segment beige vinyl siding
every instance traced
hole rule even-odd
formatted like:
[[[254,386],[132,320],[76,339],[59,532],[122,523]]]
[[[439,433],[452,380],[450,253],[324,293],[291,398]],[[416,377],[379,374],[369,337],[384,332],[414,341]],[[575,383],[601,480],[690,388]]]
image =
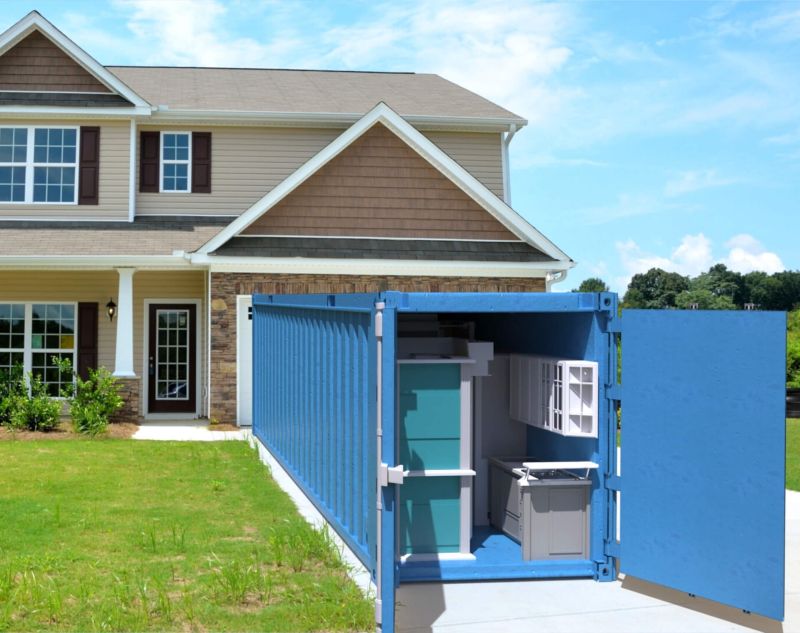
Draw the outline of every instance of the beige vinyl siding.
[[[101,219],[128,220],[128,207],[130,144],[130,123],[126,121],[79,121],[52,120],[44,121],[15,121],[0,121],[0,125],[48,127],[71,127],[83,125],[96,125],[100,127],[100,150],[99,205],[38,204],[0,203],[0,218],[6,217],[82,219]]]
[[[138,165],[136,215],[166,215],[177,214],[200,215],[240,215],[342,133],[344,129],[202,126],[141,126],[139,131],[206,131],[212,133],[211,194],[171,193],[138,193]],[[496,194],[502,196],[502,167],[499,133],[425,132],[428,137]]]
[[[497,133],[457,132],[423,132],[426,136],[469,172],[499,198],[503,199],[503,183],[501,135]]]
[[[118,303],[118,275],[115,270],[101,271],[0,271],[0,303],[13,302],[95,302],[99,304],[98,339],[98,364],[113,371],[116,345],[116,331],[117,321],[111,322],[106,315],[105,306],[111,297]],[[200,380],[197,386],[198,403],[202,410],[205,399],[206,373],[206,338],[205,271],[139,271],[134,274],[134,367],[136,375],[142,378],[141,393],[141,412],[146,410],[144,401],[147,376],[143,369],[147,352],[144,337],[145,299],[196,299],[201,301],[196,312],[200,325],[197,342],[197,359],[200,369]]]
[[[62,271],[0,271],[0,302],[46,302],[95,302],[99,304],[98,339],[98,365],[106,367],[113,371],[116,339],[116,322],[111,323],[105,314],[105,305],[111,297],[117,297],[118,275],[115,271],[82,272]]]
[[[147,314],[145,307],[145,300],[162,300],[178,302],[183,299],[193,299],[200,300],[197,310],[197,319],[200,325],[197,335],[197,362],[200,368],[199,381],[197,385],[197,404],[200,410],[204,409],[206,385],[206,322],[207,310],[205,304],[205,271],[139,271],[134,274],[134,368],[136,375],[142,377],[142,412],[146,413],[147,372],[142,368],[146,368],[147,342],[144,337]]]
[[[171,193],[138,193],[138,168],[136,215],[159,214],[220,215],[238,215],[247,209],[270,190],[286,178],[340,134],[342,130],[328,129],[306,129],[284,128],[174,126],[169,128],[142,126],[140,130],[159,130],[206,131],[212,134],[211,194]]]

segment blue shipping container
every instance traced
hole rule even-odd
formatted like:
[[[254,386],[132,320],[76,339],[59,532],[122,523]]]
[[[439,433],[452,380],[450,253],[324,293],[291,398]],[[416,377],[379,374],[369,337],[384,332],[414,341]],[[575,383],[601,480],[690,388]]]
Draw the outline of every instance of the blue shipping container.
[[[616,295],[609,293],[389,293],[332,295],[255,295],[253,302],[253,427],[255,436],[285,468],[374,577],[378,590],[376,617],[384,631],[394,631],[394,593],[397,582],[572,577],[614,580],[618,558],[625,573],[777,619],[783,618],[785,430],[783,411],[785,340],[785,314],[764,312],[624,311],[620,318]],[[592,464],[584,533],[578,521],[557,529],[541,522],[534,537],[550,549],[547,556],[526,560],[515,527],[520,519],[513,503],[504,497],[507,530],[498,528],[497,496],[494,491],[500,476],[491,475],[483,452],[501,447],[536,461]],[[547,428],[515,421],[508,395],[519,372],[514,359],[537,356],[595,363],[596,410],[572,411],[566,402],[549,403],[556,416]],[[491,342],[492,358],[482,370],[480,360],[444,351],[442,346],[468,341]],[[625,476],[617,475],[617,405],[624,411]],[[583,397],[578,370],[553,380]],[[622,541],[616,540],[617,493],[622,495]],[[622,387],[617,380],[617,340],[624,344]],[[564,489],[548,503],[572,503],[578,493]],[[544,378],[528,374],[524,394],[533,393]],[[432,353],[417,353],[420,341],[433,346]],[[579,425],[589,419],[597,426],[589,434]],[[577,421],[575,435],[563,430]]]

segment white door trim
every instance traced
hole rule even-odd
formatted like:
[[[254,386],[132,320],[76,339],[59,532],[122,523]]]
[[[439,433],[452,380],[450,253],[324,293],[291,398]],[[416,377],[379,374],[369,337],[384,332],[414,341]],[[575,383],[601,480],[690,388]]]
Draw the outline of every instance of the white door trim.
[[[252,426],[252,348],[250,352],[250,368],[243,367],[242,331],[241,324],[248,325],[247,313],[252,304],[252,295],[236,295],[236,302],[237,309],[236,318],[236,370],[237,418],[236,422],[238,426]],[[250,388],[246,390],[243,378],[243,369],[251,374],[249,378]],[[250,321],[250,340],[252,344],[252,325]],[[244,404],[246,399],[250,400],[248,404]]]

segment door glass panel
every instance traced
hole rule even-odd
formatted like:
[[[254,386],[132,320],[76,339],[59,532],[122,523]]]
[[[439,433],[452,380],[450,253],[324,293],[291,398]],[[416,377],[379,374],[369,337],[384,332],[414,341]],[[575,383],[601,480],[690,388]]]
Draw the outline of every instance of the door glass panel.
[[[188,365],[188,333],[191,326],[189,313],[187,309],[157,310],[157,319],[156,390],[156,400],[178,401],[189,399],[189,386],[188,377],[191,369]]]

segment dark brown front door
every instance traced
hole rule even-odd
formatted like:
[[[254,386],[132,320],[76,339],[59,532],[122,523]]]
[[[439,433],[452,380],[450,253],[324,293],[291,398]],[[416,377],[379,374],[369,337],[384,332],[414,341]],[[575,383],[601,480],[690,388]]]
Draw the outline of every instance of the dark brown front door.
[[[148,413],[196,413],[196,306],[188,304],[150,304],[149,309],[148,376]]]

